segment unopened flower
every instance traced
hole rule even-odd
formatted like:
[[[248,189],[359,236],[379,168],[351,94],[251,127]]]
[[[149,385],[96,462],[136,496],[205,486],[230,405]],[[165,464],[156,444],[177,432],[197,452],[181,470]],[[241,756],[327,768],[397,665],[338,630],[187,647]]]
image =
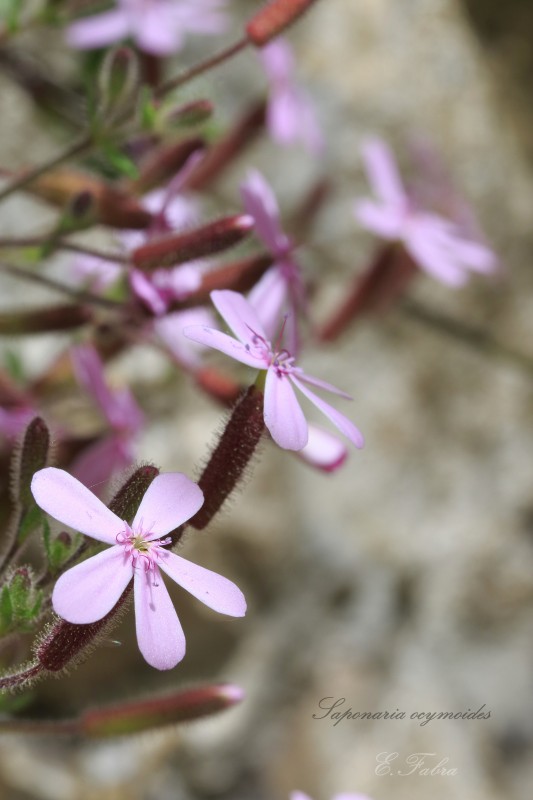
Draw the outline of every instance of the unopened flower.
[[[276,39],[261,49],[259,55],[269,82],[270,89],[267,108],[267,129],[274,140],[282,145],[287,145],[302,142],[309,151],[315,155],[323,151],[324,141],[317,120],[314,108],[310,99],[294,79],[294,57],[290,45],[284,39]]]
[[[237,338],[209,327],[199,326],[186,327],[183,334],[194,341],[218,350],[247,365],[266,372],[264,395],[264,416],[265,424],[275,442],[285,449],[301,451],[308,442],[308,424],[294,392],[293,385],[301,392],[357,447],[362,447],[364,442],[362,435],[350,420],[311,391],[307,386],[312,385],[349,399],[351,397],[328,383],[308,375],[294,364],[294,357],[285,349],[279,349],[271,343],[256,312],[244,296],[232,291],[215,291],[210,294],[215,307]]]
[[[90,537],[112,546],[65,572],[56,583],[52,597],[52,604],[57,614],[72,624],[89,624],[101,619],[112,610],[133,578],[134,584],[135,610],[137,641],[142,654],[150,665],[162,670],[174,667],[185,656],[185,636],[161,575],[161,570],[203,603],[218,612],[238,617],[245,615],[246,607],[244,596],[232,582],[165,549],[170,543],[169,533],[192,517],[203,504],[203,494],[198,486],[181,473],[159,474],[147,489],[131,525],[122,520],[102,503],[93,493],[65,471],[54,468],[46,468],[35,473],[32,483],[32,491],[37,504],[52,517]]]
[[[384,239],[402,242],[406,250],[419,267],[442,282],[452,286],[461,286],[468,280],[469,272],[492,273],[497,269],[497,258],[487,246],[466,236],[462,228],[454,222],[419,206],[413,196],[407,192],[402,182],[393,156],[387,145],[380,140],[369,140],[363,149],[363,156],[370,184],[378,200],[359,200],[355,206],[355,216],[363,226]]]
[[[157,56],[166,56],[176,52],[182,48],[188,34],[218,34],[226,28],[226,18],[224,12],[226,0],[117,0],[115,9],[80,19],[70,25],[67,30],[67,41],[73,47],[80,49],[91,49],[104,47],[128,37],[132,38],[141,50]]]
[[[294,244],[282,229],[278,204],[272,188],[258,171],[250,171],[245,182],[241,186],[241,194],[246,212],[254,219],[255,231],[273,257],[275,263],[261,278],[248,295],[249,302],[256,310],[270,339],[274,336],[281,316],[287,312],[287,323],[285,331],[286,342],[291,352],[296,353],[299,348],[299,339],[297,327],[298,316],[306,311],[306,294],[300,268],[294,256]]]

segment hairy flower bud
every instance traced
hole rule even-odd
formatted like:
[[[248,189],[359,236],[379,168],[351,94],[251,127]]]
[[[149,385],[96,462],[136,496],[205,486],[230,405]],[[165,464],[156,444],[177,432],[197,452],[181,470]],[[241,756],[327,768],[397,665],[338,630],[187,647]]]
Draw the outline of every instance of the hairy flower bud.
[[[135,265],[141,269],[147,271],[162,267],[172,266],[206,256],[213,255],[234,246],[244,239],[251,231],[254,225],[252,217],[242,214],[223,218],[196,229],[178,234],[172,234],[152,239],[146,244],[133,251],[132,258]]]

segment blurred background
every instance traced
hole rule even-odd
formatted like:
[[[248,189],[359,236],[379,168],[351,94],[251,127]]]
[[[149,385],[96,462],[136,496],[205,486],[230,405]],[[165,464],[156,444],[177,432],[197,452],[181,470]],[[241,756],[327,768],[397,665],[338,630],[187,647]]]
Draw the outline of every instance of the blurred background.
[[[533,777],[533,371],[419,321],[402,306],[384,317],[366,317],[334,343],[305,353],[303,367],[348,391],[356,399],[346,411],[366,435],[366,449],[352,453],[343,469],[331,476],[315,472],[267,442],[244,488],[206,532],[188,536],[182,554],[233,579],[245,593],[250,608],[244,620],[222,620],[177,588],[173,595],[187,636],[188,656],[175,670],[162,675],[146,665],[136,649],[130,613],[108,643],[68,676],[36,685],[26,714],[71,714],[85,706],[183,686],[202,680],[228,680],[246,689],[244,704],[215,718],[165,732],[107,743],[2,736],[0,751],[0,797],[10,800],[284,800],[294,788],[322,800],[341,792],[362,792],[377,800],[529,800]],[[313,312],[323,320],[343,296],[345,281],[368,262],[374,242],[354,221],[350,207],[356,197],[369,194],[358,148],[373,133],[388,141],[400,158],[412,136],[424,136],[439,151],[504,265],[498,279],[476,278],[458,292],[422,276],[410,290],[410,297],[533,357],[531,294],[533,290],[533,7],[525,0],[357,0],[320,0],[289,34],[298,56],[298,75],[313,97],[327,141],[325,158],[316,159],[296,148],[284,151],[262,138],[216,187],[221,201],[238,210],[237,188],[251,165],[264,171],[286,211],[323,174],[333,189],[300,260],[322,284]],[[163,468],[196,474],[222,412],[183,380],[177,393],[158,389],[168,364],[147,348],[140,348],[110,369],[116,382],[128,381],[151,417],[138,456]],[[0,59],[0,165],[37,163],[57,151],[66,134],[46,118]],[[265,87],[255,54],[250,51],[187,88],[187,93],[213,98],[222,123]],[[73,64],[59,33],[34,31],[8,45],[15,52],[30,52],[35,64],[68,76]],[[37,202],[17,197],[2,205],[0,232],[10,236],[46,225],[50,212]],[[55,336],[3,341],[35,375],[69,339]],[[426,753],[430,768],[445,759],[455,775],[376,775],[377,757],[396,752],[400,771],[411,754]],[[333,720],[320,708],[342,698],[342,710],[406,712],[406,719]],[[0,305],[5,309],[44,295],[1,276]],[[412,712],[465,712],[483,707],[490,719],[410,720]],[[235,2],[235,14],[247,18],[258,2]],[[185,51],[184,60],[209,52],[209,40]]]

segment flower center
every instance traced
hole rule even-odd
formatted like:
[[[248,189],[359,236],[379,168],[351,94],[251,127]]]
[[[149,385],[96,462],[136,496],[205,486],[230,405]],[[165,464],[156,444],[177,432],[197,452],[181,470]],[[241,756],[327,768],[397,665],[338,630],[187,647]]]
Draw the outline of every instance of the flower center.
[[[167,545],[171,543],[171,538],[167,537],[163,539],[148,539],[145,537],[150,536],[150,528],[145,531],[142,526],[142,521],[137,530],[134,530],[124,521],[125,529],[115,536],[117,543],[123,546],[125,550],[126,556],[131,558],[131,562],[133,569],[144,569],[146,572],[151,571],[154,577],[154,585],[157,586],[156,579],[157,574],[156,567],[163,554],[163,546]]]

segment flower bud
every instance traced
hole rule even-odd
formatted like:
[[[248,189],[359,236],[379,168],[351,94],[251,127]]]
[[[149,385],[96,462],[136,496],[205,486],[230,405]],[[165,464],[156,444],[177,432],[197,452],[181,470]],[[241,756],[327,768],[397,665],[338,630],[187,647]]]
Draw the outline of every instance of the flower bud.
[[[106,708],[89,711],[83,714],[80,720],[80,733],[93,738],[98,738],[132,734],[176,724],[190,721],[217,713],[233,706],[242,701],[244,694],[239,687],[229,684],[221,684],[195,688],[163,696],[130,703],[124,703]]]
[[[139,178],[133,181],[130,185],[132,191],[136,194],[143,194],[173,178],[186,163],[192,154],[204,148],[206,143],[199,136],[159,147],[147,157],[141,165]]]
[[[249,40],[257,47],[262,47],[292,25],[316,0],[272,0],[249,21],[246,26],[246,32]]]
[[[252,385],[242,396],[235,406],[220,438],[198,482],[204,494],[204,504],[197,513],[188,523],[197,529],[205,528],[243,477],[265,430],[263,408],[263,393]]]
[[[132,256],[133,262],[138,268],[147,271],[162,267],[172,266],[206,256],[212,255],[230,248],[242,241],[252,231],[254,224],[253,219],[248,215],[241,214],[222,218],[199,228],[179,234],[172,234],[152,239],[146,244],[134,250]]]
[[[106,116],[111,113],[113,117],[120,115],[121,111],[131,104],[139,86],[140,78],[140,72],[138,58],[131,48],[123,46],[118,46],[109,50],[103,60],[97,80],[97,89],[99,97],[99,105],[98,114],[101,118],[102,124],[106,124]]]
[[[36,416],[28,425],[24,434],[20,451],[20,455],[15,463],[15,473],[13,483],[13,494],[15,502],[20,502],[24,507],[33,506],[35,502],[30,487],[34,473],[47,465],[50,445],[50,433],[43,419]]]
[[[0,314],[0,335],[21,335],[69,330],[80,327],[91,321],[93,312],[86,306],[73,304],[71,305],[61,305],[16,312],[5,312]]]

